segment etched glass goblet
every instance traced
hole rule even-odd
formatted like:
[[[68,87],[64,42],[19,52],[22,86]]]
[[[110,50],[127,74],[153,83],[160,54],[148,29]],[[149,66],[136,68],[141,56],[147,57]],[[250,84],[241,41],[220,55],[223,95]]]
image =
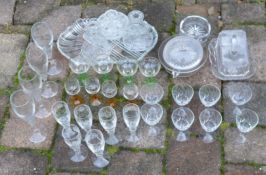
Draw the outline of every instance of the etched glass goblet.
[[[159,104],[150,105],[145,103],[146,104],[143,104],[140,110],[141,115],[143,120],[146,124],[150,126],[149,128],[148,135],[151,136],[157,136],[158,132],[157,130],[158,130],[155,125],[159,123],[163,116],[163,107]]]
[[[109,163],[109,161],[108,160],[104,158],[104,154],[105,142],[104,137],[101,131],[96,129],[92,129],[91,131],[87,133],[85,137],[85,141],[89,149],[96,155],[97,159],[93,162],[94,166],[99,167],[97,168],[102,168],[108,165]]]
[[[18,117],[25,121],[28,124],[32,127],[33,131],[33,133],[29,139],[31,142],[37,144],[42,142],[45,141],[46,137],[46,134],[41,132],[41,130],[36,126],[36,122],[34,114],[35,114],[35,103],[31,95],[30,95],[26,93],[22,90],[21,89],[13,92],[10,97],[10,102],[12,109]]]
[[[119,141],[115,135],[115,131],[117,123],[117,118],[115,110],[110,106],[106,106],[101,108],[98,113],[99,119],[101,125],[105,130],[108,134],[110,136],[106,139],[106,143],[110,145],[114,145],[118,143]]]
[[[220,90],[217,86],[209,84],[202,86],[199,90],[199,97],[202,104],[206,107],[210,107],[216,104],[219,100],[221,96],[221,94]]]
[[[159,103],[163,97],[164,93],[164,91],[162,87],[159,83],[147,83],[149,84],[144,84],[140,89],[140,95],[144,102],[151,105]]]
[[[63,101],[59,101],[55,102],[52,106],[52,113],[54,117],[57,122],[58,123],[64,128],[66,128],[70,126],[71,114],[71,112],[70,111],[67,103]]]
[[[228,84],[228,93],[229,97],[234,104],[239,106],[242,105],[243,105],[250,101],[252,97],[252,90],[250,86],[250,85],[242,83],[232,83]]]
[[[104,97],[109,98],[114,98],[112,97],[116,96],[117,92],[117,88],[116,83],[112,80],[106,80],[102,83],[102,87],[101,91]]]
[[[139,138],[136,133],[140,120],[140,110],[137,104],[129,103],[123,107],[123,118],[126,125],[129,129],[130,133],[130,136],[126,139],[130,142],[135,142],[139,141]]]
[[[172,89],[172,96],[176,104],[180,106],[184,106],[188,104],[192,99],[194,94],[194,90],[193,89],[190,85],[186,84],[179,84],[175,85]]]
[[[205,131],[206,132],[204,137],[203,138],[203,142],[206,143],[210,143],[214,141],[214,139],[211,133],[218,129],[222,122],[222,117],[219,111],[216,110],[211,108],[206,108],[201,112],[199,117],[200,123],[202,127]]]
[[[93,116],[91,110],[89,106],[85,104],[83,104],[76,106],[74,109],[74,115],[75,119],[78,124],[84,131],[89,132],[90,132],[93,120]]]
[[[139,69],[142,75],[146,77],[154,77],[159,73],[161,66],[159,59],[154,57],[147,57],[143,59],[139,64]]]
[[[122,90],[123,96],[125,99],[129,100],[133,100],[137,98],[139,94],[139,90],[137,85],[134,83],[131,83],[124,85]]]
[[[87,158],[88,152],[86,148],[83,144],[81,144],[82,137],[80,131],[80,130],[77,125],[71,124],[69,127],[65,128],[62,129],[62,137],[64,138],[64,142],[71,148],[71,151],[69,153],[70,159],[74,162],[81,162]]]
[[[189,108],[185,107],[182,107],[175,109],[172,114],[171,117],[173,123],[176,128],[177,129],[179,130],[179,134],[177,136],[176,140],[182,142],[188,140],[188,135],[186,135],[185,131],[189,129],[193,123],[194,121],[194,114]]]
[[[71,76],[65,81],[64,86],[65,90],[69,96],[70,95],[73,96],[73,95],[77,95],[80,91],[81,87],[80,89],[80,84],[78,79],[74,76]]]

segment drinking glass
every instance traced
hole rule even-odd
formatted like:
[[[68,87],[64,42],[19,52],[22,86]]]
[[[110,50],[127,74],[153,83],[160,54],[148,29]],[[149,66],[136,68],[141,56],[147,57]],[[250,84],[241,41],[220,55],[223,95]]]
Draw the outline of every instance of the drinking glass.
[[[41,118],[45,118],[50,116],[51,111],[48,107],[48,105],[46,105],[41,97],[42,82],[40,78],[37,73],[30,68],[30,67],[25,65],[19,70],[18,74],[18,78],[21,86],[24,92],[28,94],[33,96],[37,107],[36,110],[36,114],[35,112],[36,117]]]
[[[185,107],[181,107],[174,110],[171,116],[172,121],[175,127],[175,128],[179,130],[179,134],[177,136],[176,140],[182,142],[188,140],[188,137],[185,132],[187,130],[190,128],[194,121],[194,114],[189,108]]]
[[[92,95],[97,94],[100,90],[100,82],[98,78],[94,77],[90,77],[88,78],[84,81],[84,83],[85,89],[87,93]]]
[[[182,106],[184,106],[188,104],[192,99],[194,94],[194,90],[193,89],[189,84],[185,84],[185,83],[183,84],[179,84],[175,85],[172,89],[172,96],[177,105]]]
[[[221,96],[221,94],[220,90],[217,86],[209,84],[202,86],[199,90],[199,97],[202,104],[206,107],[210,107],[216,104],[219,100]]]
[[[159,83],[147,83],[149,84],[144,84],[140,89],[140,95],[143,100],[144,102],[145,100],[145,103],[153,105],[154,104],[155,104],[159,103],[162,98],[163,98],[164,92],[163,88],[162,87]]]
[[[114,98],[112,97],[116,96],[117,92],[117,88],[116,83],[112,80],[106,80],[102,83],[102,87],[101,91],[104,97],[109,98]]]
[[[123,76],[132,76],[136,73],[138,69],[138,65],[136,61],[132,60],[124,60],[120,62],[117,65],[117,69],[119,73]]]
[[[206,108],[201,112],[199,117],[200,123],[202,127],[205,131],[206,132],[204,137],[203,138],[203,142],[208,143],[210,143],[214,141],[214,139],[211,133],[218,129],[222,122],[222,117],[219,111],[216,110],[211,108]]]
[[[159,73],[161,66],[159,59],[154,57],[147,57],[143,59],[139,64],[139,69],[142,75],[146,77],[154,77]]]
[[[126,139],[130,142],[135,142],[139,141],[139,138],[136,133],[138,125],[139,125],[140,119],[140,110],[137,104],[129,103],[123,107],[123,118],[126,125],[129,129],[130,132],[130,136]]]
[[[91,110],[89,106],[85,104],[83,104],[76,106],[74,109],[74,115],[75,119],[78,124],[84,131],[89,132],[90,132],[93,120],[93,116]]]
[[[64,138],[64,142],[71,148],[71,151],[69,153],[70,159],[74,162],[81,162],[87,158],[88,152],[84,145],[81,144],[82,137],[80,131],[80,130],[76,125],[72,124],[69,127],[65,128],[62,129],[62,137]]]
[[[131,83],[124,85],[122,90],[123,96],[125,99],[129,100],[133,100],[137,98],[139,94],[139,90],[137,85],[134,83]]]
[[[59,101],[55,102],[52,106],[52,113],[54,117],[57,122],[58,123],[64,128],[68,128],[70,125],[71,116],[71,112],[70,111],[67,103],[63,101]]]
[[[80,91],[81,87],[80,89],[80,84],[78,79],[74,76],[70,76],[65,82],[64,84],[65,90],[69,96],[70,95],[73,96],[73,95],[77,95]]]
[[[240,132],[240,136],[238,140],[239,143],[244,143],[246,142],[246,138],[244,134],[249,132],[255,128],[259,122],[259,118],[257,113],[254,111],[246,108],[242,109],[236,108],[234,111],[236,115],[236,122],[237,128],[238,128]]]
[[[110,72],[111,72],[112,68],[113,68],[113,64],[110,57],[108,57],[110,56],[105,54],[101,54],[97,56],[96,56],[94,65],[93,66],[94,71],[98,73],[99,74],[106,74]]]
[[[242,83],[232,83],[228,84],[228,93],[229,97],[234,104],[239,106],[242,105],[243,105],[250,101],[252,97],[252,90],[250,86],[250,85]]]
[[[144,103],[146,104],[143,104],[140,110],[140,111],[142,118],[146,124],[150,126],[149,129],[148,135],[151,136],[157,136],[157,132],[158,133],[156,128],[155,125],[159,123],[163,116],[163,108],[160,104],[156,104],[152,105],[148,104]]]
[[[117,123],[117,118],[115,110],[110,106],[106,106],[101,108],[98,113],[99,119],[101,126],[105,129],[109,136],[106,140],[106,143],[110,145],[114,145],[118,143],[119,141],[115,135],[115,131]]]
[[[35,118],[34,113],[35,115],[35,104],[33,99],[32,96],[26,93],[22,90],[21,89],[15,91],[11,94],[10,99],[11,106],[16,115],[23,120],[29,124],[33,129],[33,133],[31,137],[29,139],[31,142],[36,144],[45,141],[46,137],[46,134],[43,133],[42,134],[40,129],[36,127]]]
[[[32,44],[28,46],[26,50],[26,58],[28,65],[29,63],[30,68],[34,70],[41,78],[43,82],[42,95],[42,97],[46,98],[50,98],[55,96],[58,92],[58,86],[56,82],[51,81],[47,81],[48,62],[48,58],[46,54],[39,48],[34,44]]]
[[[48,58],[48,75],[57,75],[62,72],[62,65],[60,62],[53,58],[52,49],[53,51],[53,35],[52,31],[49,26],[46,22],[38,22],[34,24],[33,25],[31,29],[31,35],[33,40],[35,44],[47,54]]]
[[[102,168],[108,165],[109,163],[109,161],[104,158],[104,154],[105,142],[104,137],[101,131],[96,129],[92,129],[91,131],[87,133],[85,137],[85,141],[89,149],[96,155],[97,159],[93,162],[94,166],[99,167],[97,168]]]

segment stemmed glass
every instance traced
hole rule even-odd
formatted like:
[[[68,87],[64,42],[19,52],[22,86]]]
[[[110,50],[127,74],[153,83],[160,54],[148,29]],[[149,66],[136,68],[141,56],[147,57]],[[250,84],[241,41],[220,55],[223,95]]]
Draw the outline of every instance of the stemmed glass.
[[[187,130],[190,128],[194,121],[194,114],[189,108],[185,107],[181,107],[176,109],[175,109],[172,114],[171,117],[173,123],[177,130],[178,129],[180,131],[178,135],[177,136],[176,140],[182,142],[188,140],[188,137],[185,132]]]
[[[55,102],[52,106],[52,113],[54,117],[57,122],[58,123],[64,128],[68,128],[70,125],[71,116],[71,112],[70,111],[67,103],[63,101],[59,101]]]
[[[47,81],[48,62],[48,58],[46,54],[39,48],[34,44],[32,44],[28,46],[26,50],[26,58],[27,62],[31,68],[32,69],[39,74],[43,82],[42,95],[42,97],[46,98],[50,98],[55,96],[58,92],[58,86],[56,82],[52,81]]]
[[[128,100],[133,100],[137,98],[139,94],[139,90],[138,86],[134,83],[128,83],[124,85],[122,89],[123,97]]]
[[[74,76],[73,75],[71,76],[66,80],[64,84],[65,90],[69,96],[70,95],[73,96],[73,95],[77,95],[80,91],[81,87],[80,89],[80,84],[78,79]]]
[[[145,100],[145,103],[153,105],[153,104],[157,104],[163,97],[164,93],[164,91],[162,87],[159,83],[147,83],[149,84],[145,84],[141,87],[140,91],[140,95],[143,100],[144,102]]]
[[[106,80],[102,83],[102,87],[101,91],[104,97],[109,98],[114,98],[112,97],[116,96],[117,92],[117,88],[116,83],[112,80]]]
[[[136,133],[138,125],[139,125],[140,119],[140,110],[137,104],[129,103],[123,107],[123,118],[126,125],[129,129],[130,132],[130,136],[126,139],[130,142],[135,142],[139,141],[139,138]]]
[[[259,122],[259,118],[257,113],[254,111],[246,108],[242,109],[236,108],[234,111],[234,112],[236,116],[236,122],[237,128],[238,128],[240,132],[240,136],[238,140],[239,143],[244,143],[246,142],[246,138],[244,134],[249,132],[255,128]]]
[[[85,104],[83,104],[76,106],[74,109],[74,115],[75,119],[78,124],[84,131],[89,132],[90,132],[93,120],[93,116],[91,110],[89,106]]]
[[[106,106],[101,108],[98,113],[99,119],[101,126],[105,129],[109,136],[106,140],[106,143],[110,145],[114,145],[118,143],[119,141],[115,135],[115,131],[117,123],[117,118],[115,110],[110,106]]]
[[[29,139],[31,142],[36,144],[39,143],[43,142],[46,138],[46,134],[42,133],[41,133],[40,129],[36,127],[36,123],[34,113],[35,115],[35,103],[33,99],[30,95],[25,93],[22,89],[15,91],[11,94],[10,99],[11,106],[16,115],[23,120],[29,124],[33,129],[33,133],[31,137]]]
[[[95,64],[93,66],[94,71],[98,73],[99,74],[106,74],[110,72],[111,72],[112,68],[113,68],[113,64],[110,57],[108,56],[110,55],[104,54],[100,54],[95,57]]]
[[[92,129],[91,131],[87,133],[85,137],[85,141],[89,149],[96,155],[97,159],[93,162],[94,166],[99,167],[97,168],[102,168],[108,165],[109,163],[109,161],[104,158],[104,154],[105,142],[104,137],[101,131],[96,129]]]
[[[37,22],[32,26],[31,31],[32,38],[35,44],[47,54],[48,58],[49,65],[48,66],[48,75],[56,75],[60,73],[61,73],[63,67],[61,63],[55,59],[54,60],[52,52],[53,48],[53,35],[52,31],[49,26],[46,22]]]
[[[98,97],[95,95],[100,91],[101,87],[100,80],[96,77],[89,77],[87,78],[86,78],[83,82],[85,89],[87,93],[94,96],[94,97]],[[101,103],[99,99],[97,98],[96,98],[92,101],[91,105],[94,106],[99,106]]]
[[[240,83],[232,83],[228,84],[228,94],[231,100],[234,104],[239,106],[242,105],[243,105],[250,101],[252,97],[252,90],[250,86],[251,85]]]
[[[218,129],[222,122],[222,117],[219,111],[216,110],[211,108],[206,108],[201,112],[199,117],[200,123],[202,127],[206,132],[204,137],[203,138],[203,142],[208,143],[210,143],[214,141],[214,139],[211,133]]]
[[[21,86],[24,92],[33,96],[35,101],[38,105],[38,106],[36,109],[36,114],[35,112],[36,117],[41,118],[45,118],[49,116],[51,112],[51,110],[45,105],[43,100],[41,97],[42,82],[40,78],[35,71],[33,71],[30,67],[25,65],[19,70],[18,74],[18,78]]]
[[[70,159],[74,162],[81,162],[86,159],[87,155],[88,155],[88,151],[87,150],[83,144],[81,144],[82,137],[80,131],[80,130],[76,125],[72,124],[69,127],[65,128],[62,129],[62,136],[64,139],[64,141],[71,149],[70,153],[69,151]]]
[[[158,132],[155,126],[155,125],[159,123],[163,116],[163,107],[159,104],[150,105],[145,103],[146,104],[143,104],[140,110],[140,111],[142,118],[146,124],[150,126],[149,129],[148,135],[151,136],[157,136]]]
[[[199,90],[199,97],[202,104],[206,107],[210,107],[216,104],[219,100],[221,96],[221,94],[220,90],[217,86],[209,84],[202,86]]]
[[[159,59],[154,57],[147,57],[143,59],[139,64],[139,69],[142,75],[146,77],[154,77],[159,73],[161,66]]]
[[[136,73],[138,69],[138,65],[136,61],[132,60],[124,60],[120,61],[117,65],[117,69],[119,73],[123,76],[128,77],[132,76]]]
[[[176,84],[172,89],[172,96],[176,104],[180,106],[184,106],[188,104],[192,99],[194,94],[194,91],[192,87],[188,84],[184,83],[185,84]]]

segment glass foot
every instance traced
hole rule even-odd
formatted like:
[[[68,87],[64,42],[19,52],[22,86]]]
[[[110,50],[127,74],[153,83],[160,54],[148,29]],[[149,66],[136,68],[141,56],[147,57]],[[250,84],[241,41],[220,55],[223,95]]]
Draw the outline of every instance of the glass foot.
[[[51,111],[47,108],[43,106],[40,106],[36,112],[35,115],[36,117],[41,119],[49,117],[51,113]]]
[[[56,82],[50,81],[46,81],[48,82],[44,82],[42,90],[42,97],[47,98],[45,99],[53,97],[56,95],[57,95],[58,91],[58,86]]]
[[[37,144],[42,142],[46,140],[46,135],[41,133],[39,130],[38,132],[34,132],[34,133],[29,139],[31,142]]]
[[[214,142],[214,139],[212,135],[208,133],[206,133],[203,138],[203,142],[206,143],[210,143]]]
[[[246,141],[247,140],[245,136],[241,133],[240,134],[238,138],[237,137],[237,142],[241,144],[244,144]]]
[[[130,135],[127,139],[128,142],[138,142],[140,140],[138,136],[136,135]]]
[[[157,136],[157,131],[156,127],[149,127],[148,135],[153,137]]]
[[[188,140],[188,138],[184,132],[179,132],[177,136],[176,140],[180,142],[183,142]]]
[[[93,99],[91,103],[92,106],[97,106],[101,105],[101,101],[98,99]]]
[[[49,62],[47,74],[51,76],[60,74],[62,71],[63,67],[62,63],[61,63],[55,59],[50,59]]]
[[[80,150],[81,151],[77,153],[71,149],[69,152],[70,160],[74,162],[81,162],[85,160],[87,158],[88,154],[88,150],[85,146],[81,144]]]
[[[110,145],[114,145],[118,143],[119,143],[119,142],[118,138],[114,135],[113,136],[109,136],[106,140],[106,144]]]
[[[99,168],[101,168],[106,167],[109,163],[109,161],[103,157],[97,157],[95,161],[94,160],[93,165]]]

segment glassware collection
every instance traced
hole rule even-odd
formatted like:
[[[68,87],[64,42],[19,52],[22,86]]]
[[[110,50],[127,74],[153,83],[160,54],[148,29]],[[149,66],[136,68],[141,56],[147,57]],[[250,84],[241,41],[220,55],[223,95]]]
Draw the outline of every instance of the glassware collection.
[[[113,106],[104,106],[99,109],[98,114],[99,123],[108,136],[106,139],[101,131],[93,128],[93,114],[90,106],[77,97],[83,87],[90,96],[101,94],[103,98],[112,99],[118,94],[119,90],[114,80],[109,78],[102,79],[95,76],[89,76],[86,72],[91,68],[102,77],[107,77],[115,67],[125,81],[121,88],[123,97],[130,102],[123,106],[122,117],[125,124],[129,131],[129,135],[125,140],[134,143],[142,139],[137,131],[141,118],[149,127],[148,136],[155,137],[160,133],[160,129],[156,126],[163,118],[164,110],[160,102],[164,96],[164,88],[155,78],[162,66],[175,78],[190,76],[201,68],[207,59],[204,55],[204,48],[207,44],[211,31],[211,26],[205,18],[198,16],[188,16],[181,21],[179,28],[179,34],[171,37],[163,41],[158,51],[158,58],[146,56],[156,45],[158,38],[155,28],[144,20],[144,15],[141,11],[133,10],[127,16],[115,10],[108,10],[97,18],[85,19],[79,19],[65,30],[59,37],[57,43],[58,50],[68,59],[69,66],[73,74],[64,81],[64,88],[69,97],[74,99],[73,105],[62,101],[55,101],[50,109],[46,106],[47,101],[58,94],[58,84],[53,81],[48,81],[48,76],[58,75],[63,69],[62,64],[52,55],[53,43],[53,34],[48,24],[44,22],[38,22],[33,25],[31,31],[33,42],[27,49],[26,54],[27,65],[23,66],[18,73],[19,81],[22,89],[14,92],[10,97],[11,106],[16,115],[28,123],[33,129],[33,133],[29,140],[33,143],[41,143],[47,138],[43,128],[37,128],[35,117],[42,119],[52,115],[58,124],[62,126],[62,137],[70,149],[70,159],[74,162],[80,162],[86,159],[88,152],[84,145],[81,129],[85,132],[85,143],[89,149],[96,157],[93,163],[96,167],[102,168],[109,164],[104,152],[105,144],[112,145],[118,144],[122,138],[117,137],[116,130],[118,122],[117,111]],[[212,39],[208,46],[212,72],[218,78],[222,80],[241,80],[250,78],[254,73],[254,67],[248,56],[246,33],[241,30],[223,30],[216,39]],[[171,90],[172,98],[178,106],[171,114],[171,119],[174,127],[179,131],[175,140],[182,142],[189,139],[188,131],[195,120],[195,116],[192,110],[187,107],[195,94],[192,86],[186,83],[174,84]],[[202,139],[204,143],[210,143],[215,140],[212,134],[222,124],[222,115],[213,106],[221,99],[221,91],[216,85],[207,84],[200,87],[198,94],[200,101],[205,108],[198,116],[200,124],[205,133]],[[259,123],[259,118],[255,111],[240,107],[252,99],[252,88],[247,85],[243,86],[232,82],[227,90],[231,101],[237,106],[234,110],[237,127],[241,133],[239,142],[244,143],[246,139],[244,133],[250,132]],[[141,86],[133,80],[138,69],[146,81]],[[140,107],[132,101],[140,97],[145,103]],[[98,106],[103,103],[98,99],[89,105]],[[71,123],[72,108],[69,106],[74,106],[73,112],[76,125]],[[85,74],[85,78],[81,78]]]

